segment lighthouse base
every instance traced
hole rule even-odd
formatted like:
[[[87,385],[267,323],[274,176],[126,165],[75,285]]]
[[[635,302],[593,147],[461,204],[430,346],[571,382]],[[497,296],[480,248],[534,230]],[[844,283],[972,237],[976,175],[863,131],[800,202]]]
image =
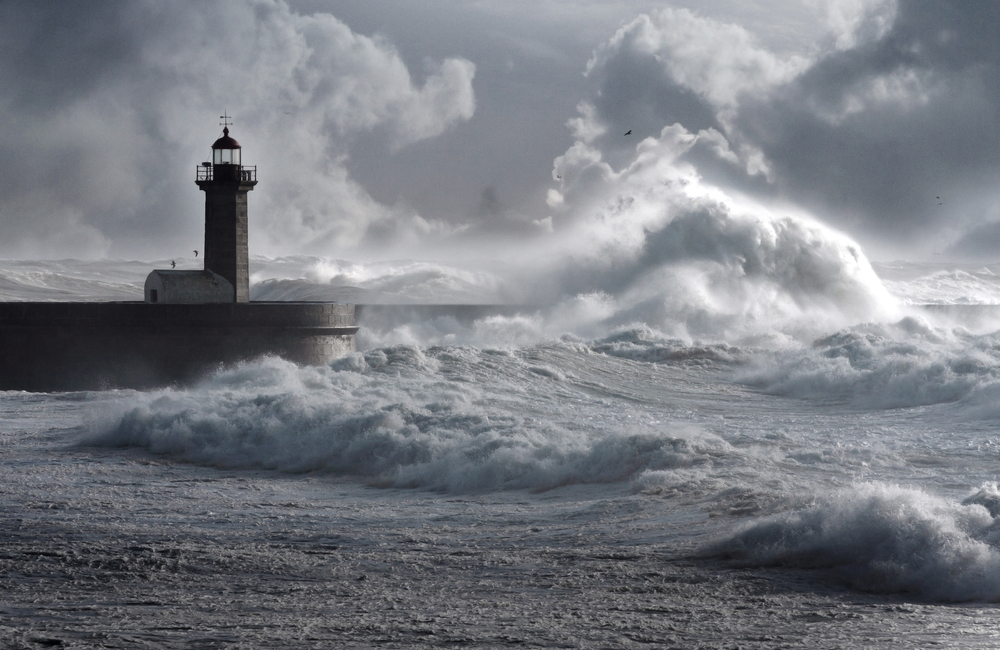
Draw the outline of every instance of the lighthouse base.
[[[115,302],[107,303],[0,303],[0,390],[54,391],[120,388],[148,388],[191,381],[221,367],[269,355],[278,356],[303,365],[321,365],[355,350],[354,306],[345,304],[301,303],[150,304],[138,302]]]

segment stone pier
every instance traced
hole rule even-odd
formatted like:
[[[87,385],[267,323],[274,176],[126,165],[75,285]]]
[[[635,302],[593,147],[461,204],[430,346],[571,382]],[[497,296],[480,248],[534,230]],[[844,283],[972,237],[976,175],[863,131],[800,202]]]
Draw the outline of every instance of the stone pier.
[[[148,388],[193,380],[215,369],[268,355],[279,356],[302,365],[323,365],[354,350],[354,305],[323,303],[269,303],[153,304],[138,302],[72,303],[0,303],[0,390],[50,391],[119,388]]]

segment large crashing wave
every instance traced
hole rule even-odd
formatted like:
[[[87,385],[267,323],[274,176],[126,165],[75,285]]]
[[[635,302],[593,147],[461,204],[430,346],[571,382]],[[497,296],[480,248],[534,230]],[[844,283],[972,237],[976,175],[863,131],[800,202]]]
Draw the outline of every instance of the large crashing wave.
[[[592,278],[592,283],[614,299],[615,312],[603,321],[610,325],[642,323],[688,340],[711,340],[738,343],[758,337],[789,336],[804,339],[830,328],[878,317],[894,306],[857,246],[816,223],[790,217],[776,217],[735,213],[732,207],[718,203],[673,216],[659,229],[644,229],[641,246]],[[570,288],[593,271],[571,264],[564,274]]]
[[[611,326],[640,322],[675,337],[736,343],[751,337],[791,336],[799,338],[892,313],[895,304],[856,243],[793,208],[763,205],[728,193],[704,180],[687,157],[695,149],[717,141],[719,134],[691,134],[678,124],[665,127],[657,138],[646,138],[636,148],[634,160],[616,172],[593,146],[581,141],[556,160],[554,173],[561,188],[549,197],[565,233],[555,246],[556,260],[542,277],[552,278],[548,295],[575,295],[597,291],[610,296],[615,308],[603,321]]]
[[[532,306],[538,318],[536,338],[567,333],[599,338],[619,328],[640,324],[687,341],[805,340],[831,330],[894,313],[895,304],[856,243],[796,210],[765,206],[731,196],[704,181],[684,156],[702,139],[675,124],[639,144],[633,161],[619,172],[612,169],[594,148],[580,142],[555,161],[560,190],[552,193],[553,232],[516,245],[491,245],[477,258],[503,262],[487,269],[480,263],[470,270],[456,265],[407,262],[354,265],[317,260],[297,278],[266,280],[259,274],[254,296],[292,300],[334,295],[345,284],[357,288],[359,301],[412,303],[499,302]],[[454,342],[454,330],[437,336],[431,327],[424,340],[414,340],[410,332],[376,331],[371,340],[376,345],[409,342],[432,344]],[[466,332],[463,341],[489,345],[497,329],[495,322],[478,339],[475,332]]]
[[[704,466],[735,453],[727,442],[694,426],[644,421],[627,403],[621,413],[600,398],[566,384],[564,370],[526,360],[509,352],[456,348],[427,350],[402,345],[353,355],[338,361],[333,368],[301,368],[279,359],[270,359],[216,374],[201,385],[185,391],[168,390],[138,395],[120,410],[97,419],[83,445],[142,448],[180,460],[227,468],[258,468],[292,472],[324,472],[362,477],[376,485],[424,488],[455,492],[472,492],[505,489],[547,489],[568,484],[624,481],[644,471]]]

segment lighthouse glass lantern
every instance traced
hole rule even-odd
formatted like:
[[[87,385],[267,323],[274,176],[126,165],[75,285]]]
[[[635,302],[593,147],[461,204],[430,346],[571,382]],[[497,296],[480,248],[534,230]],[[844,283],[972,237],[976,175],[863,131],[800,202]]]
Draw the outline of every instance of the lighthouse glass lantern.
[[[237,141],[229,136],[229,132],[228,127],[223,130],[223,137],[218,139],[212,146],[213,152],[213,165],[241,165],[241,147]]]

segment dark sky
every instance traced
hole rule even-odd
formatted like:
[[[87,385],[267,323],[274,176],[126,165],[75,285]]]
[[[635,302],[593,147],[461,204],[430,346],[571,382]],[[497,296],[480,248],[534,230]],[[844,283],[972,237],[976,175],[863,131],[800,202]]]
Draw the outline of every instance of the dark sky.
[[[182,257],[201,247],[202,201],[193,172],[221,130],[217,116],[229,112],[247,164],[257,164],[260,182],[250,198],[252,252],[274,255],[302,253],[352,258],[477,256],[571,246],[575,225],[655,187],[659,178],[691,179],[689,187],[759,210],[812,217],[857,240],[873,259],[996,260],[1000,239],[998,116],[1000,3],[989,0],[822,0],[669,2],[558,0],[324,0],[53,2],[6,0],[0,5],[0,257]]]

